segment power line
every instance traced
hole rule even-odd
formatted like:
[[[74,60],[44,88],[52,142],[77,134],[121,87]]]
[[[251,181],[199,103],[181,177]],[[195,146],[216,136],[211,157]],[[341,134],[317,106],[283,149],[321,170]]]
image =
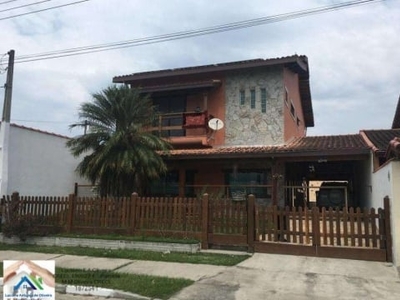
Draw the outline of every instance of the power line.
[[[241,29],[273,23],[329,12],[336,10],[385,1],[386,0],[358,0],[337,4],[287,13],[230,23],[215,26],[192,30],[184,31],[144,38],[94,45],[78,47],[35,54],[16,57],[16,63],[21,63],[42,60],[54,59],[63,57],[80,55],[119,49],[163,42],[182,39],[223,32]]]
[[[9,3],[19,1],[17,0],[10,0],[8,1],[0,2],[0,6],[1,5]]]
[[[27,7],[34,5],[35,5],[51,1],[53,0],[44,0],[42,1],[41,1],[33,3],[26,4],[22,5],[9,8],[8,9],[0,10],[0,13],[13,10],[22,8]]]
[[[11,16],[0,18],[0,21],[3,20],[15,18],[21,16],[27,15],[50,10],[63,7],[74,5],[84,2],[91,1],[89,0],[80,0],[82,1],[78,1],[69,3],[56,6],[46,8],[29,12],[25,13],[23,13]]]

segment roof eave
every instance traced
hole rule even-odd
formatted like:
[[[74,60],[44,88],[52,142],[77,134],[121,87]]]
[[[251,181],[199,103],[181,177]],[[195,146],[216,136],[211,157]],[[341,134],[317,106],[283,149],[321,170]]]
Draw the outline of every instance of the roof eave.
[[[308,73],[308,68],[306,62],[307,60],[305,56],[293,55],[295,56],[290,56],[281,58],[269,59],[257,59],[248,61],[228,63],[224,64],[206,65],[197,67],[193,67],[161,70],[152,72],[135,73],[130,75],[116,76],[112,79],[114,83],[127,83],[140,80],[178,76],[182,76],[196,74],[220,72],[232,71],[236,70],[269,66],[280,65],[286,65],[292,63],[297,64],[300,69],[296,70]]]

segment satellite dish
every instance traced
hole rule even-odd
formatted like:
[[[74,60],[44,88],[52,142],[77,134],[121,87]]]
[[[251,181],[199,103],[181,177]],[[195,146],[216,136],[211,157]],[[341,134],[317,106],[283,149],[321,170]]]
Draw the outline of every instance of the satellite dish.
[[[217,118],[211,118],[213,119],[209,120],[208,125],[210,129],[211,127],[211,129],[216,131],[221,129],[225,126],[224,125],[223,121]]]

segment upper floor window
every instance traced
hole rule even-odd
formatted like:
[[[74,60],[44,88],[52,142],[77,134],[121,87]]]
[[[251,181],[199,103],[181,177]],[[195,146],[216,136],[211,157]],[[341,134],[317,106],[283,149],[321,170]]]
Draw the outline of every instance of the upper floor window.
[[[162,137],[166,137],[185,136],[185,130],[181,129],[183,122],[183,115],[182,113],[186,111],[186,96],[168,96],[166,97],[161,97],[153,98],[153,104],[156,108],[157,112],[160,116],[161,125],[162,129],[161,135]],[[164,128],[168,128],[168,130],[164,130]]]
[[[293,104],[294,103],[291,103],[290,108],[290,112],[294,119],[296,117],[295,108]]]
[[[289,95],[288,90],[285,86],[285,90],[284,99],[286,105],[289,106]]]
[[[266,113],[267,99],[266,90],[265,88],[261,88],[261,111],[262,113]]]
[[[244,105],[245,103],[245,92],[244,90],[240,90],[240,105]]]
[[[251,109],[255,109],[256,97],[256,93],[255,89],[251,89],[250,92],[250,101]]]

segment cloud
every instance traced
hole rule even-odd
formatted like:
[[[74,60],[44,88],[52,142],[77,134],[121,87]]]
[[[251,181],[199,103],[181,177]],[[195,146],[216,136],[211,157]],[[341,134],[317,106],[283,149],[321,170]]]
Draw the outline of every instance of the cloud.
[[[400,90],[400,57],[397,53],[400,46],[400,5],[398,1],[384,1],[373,4],[238,30],[198,37],[65,58],[17,64],[15,69],[12,118],[19,120],[30,120],[38,122],[24,122],[25,125],[63,134],[71,134],[66,126],[76,120],[77,110],[81,102],[90,100],[90,95],[110,85],[113,77],[138,72],[259,58],[271,58],[303,53],[309,57],[311,87],[316,127],[309,129],[308,134],[336,134],[357,132],[361,129],[390,127]],[[98,0],[60,9],[3,21],[2,42],[0,46],[0,54],[15,48],[17,56],[89,45],[93,45],[153,36],[268,16],[344,2],[338,1],[305,0],[295,1],[283,0],[278,2],[257,0],[181,1],[114,1]],[[4,73],[0,79],[5,81]]]

